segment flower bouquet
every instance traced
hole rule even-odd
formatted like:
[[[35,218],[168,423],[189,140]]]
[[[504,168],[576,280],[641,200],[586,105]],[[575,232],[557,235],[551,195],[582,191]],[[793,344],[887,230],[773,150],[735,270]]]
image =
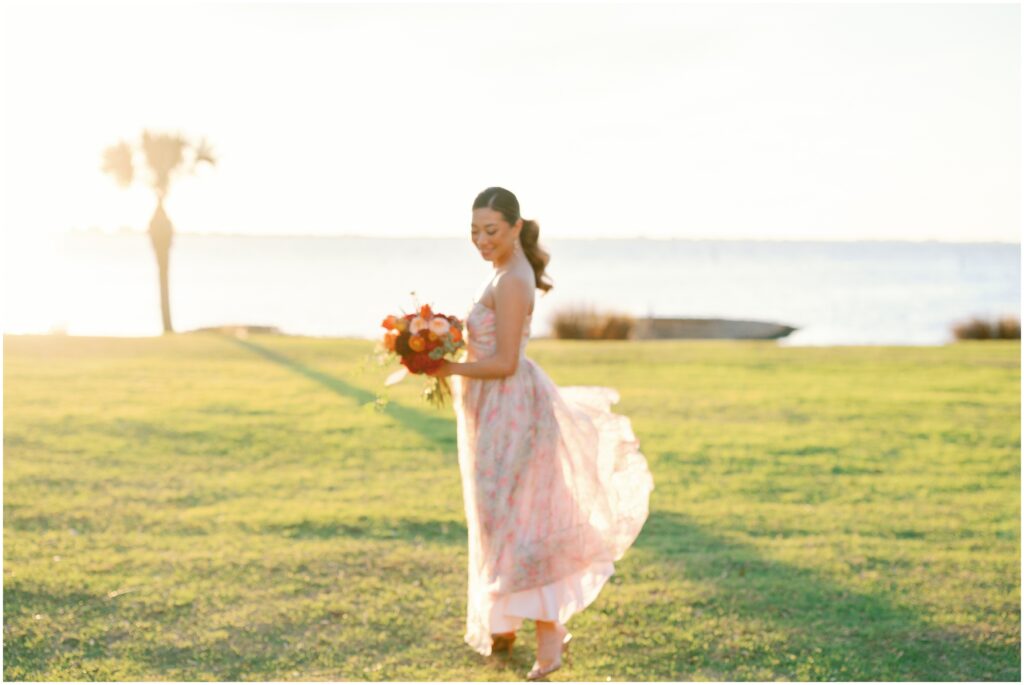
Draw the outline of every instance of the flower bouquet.
[[[456,317],[433,312],[429,304],[424,304],[414,313],[398,315],[389,315],[384,318],[381,325],[386,331],[378,347],[378,357],[385,362],[396,356],[403,367],[390,375],[384,385],[389,386],[399,382],[408,374],[425,374],[441,367],[446,355],[453,355],[465,347],[462,321]],[[439,407],[444,405],[446,397],[451,397],[451,389],[447,378],[431,377],[423,391],[424,398]]]

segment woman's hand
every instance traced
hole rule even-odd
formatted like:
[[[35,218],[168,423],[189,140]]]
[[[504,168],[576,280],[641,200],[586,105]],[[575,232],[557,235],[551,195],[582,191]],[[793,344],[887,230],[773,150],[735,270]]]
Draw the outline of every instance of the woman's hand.
[[[452,375],[451,372],[450,363],[448,360],[442,359],[441,364],[436,370],[424,372],[428,375],[441,378]]]

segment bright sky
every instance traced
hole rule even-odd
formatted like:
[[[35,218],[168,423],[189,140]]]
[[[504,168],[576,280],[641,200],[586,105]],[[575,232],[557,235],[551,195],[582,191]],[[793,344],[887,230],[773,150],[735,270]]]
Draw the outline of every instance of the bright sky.
[[[1015,4],[977,5],[696,4],[612,5],[348,4],[51,6],[34,3],[5,7],[3,18],[3,151],[5,230],[14,241],[54,230],[145,228],[154,203],[144,186],[125,191],[99,170],[102,149],[122,138],[136,140],[144,127],[208,137],[221,160],[217,167],[173,185],[167,207],[178,231],[468,237],[472,200],[485,186],[502,185],[517,193],[525,216],[540,220],[543,238],[636,236],[681,238],[983,240],[1020,241],[1020,8]]]

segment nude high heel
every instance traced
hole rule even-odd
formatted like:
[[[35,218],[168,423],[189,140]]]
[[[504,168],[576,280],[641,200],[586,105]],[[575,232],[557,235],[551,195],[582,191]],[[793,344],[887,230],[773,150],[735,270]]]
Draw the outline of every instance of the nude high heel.
[[[551,665],[546,668],[541,668],[538,662],[535,660],[534,665],[526,676],[527,680],[538,680],[544,678],[560,668],[564,657],[566,661],[570,661],[569,644],[573,636],[563,624],[555,624],[562,635],[560,654]]]

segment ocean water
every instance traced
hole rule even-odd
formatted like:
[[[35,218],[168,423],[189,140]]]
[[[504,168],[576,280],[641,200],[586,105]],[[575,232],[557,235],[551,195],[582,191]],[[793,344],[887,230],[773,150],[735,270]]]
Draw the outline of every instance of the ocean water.
[[[808,242],[651,240],[541,240],[553,256],[548,270],[556,287],[545,297],[538,290],[531,334],[538,338],[550,335],[550,316],[560,307],[582,303],[639,316],[728,318],[773,321],[799,328],[779,345],[899,344],[934,345],[952,341],[951,323],[972,316],[1020,315],[1020,245],[1015,243]],[[395,239],[360,237],[270,237],[179,235],[172,249],[170,279],[172,320],[177,331],[206,326],[239,323],[276,326],[290,334],[376,338],[382,317],[428,302],[437,310],[464,316],[493,273],[466,239]],[[7,333],[44,333],[56,328],[73,335],[147,336],[161,334],[156,261],[145,233],[77,233],[5,249],[3,331]]]

